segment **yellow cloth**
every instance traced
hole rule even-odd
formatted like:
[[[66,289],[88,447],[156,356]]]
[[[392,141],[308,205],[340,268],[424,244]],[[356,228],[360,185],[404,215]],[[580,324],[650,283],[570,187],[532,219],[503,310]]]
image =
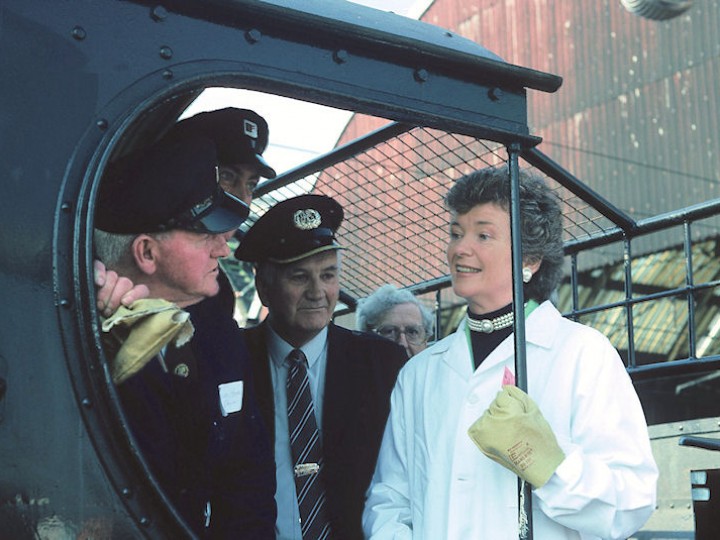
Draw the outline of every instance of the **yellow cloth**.
[[[106,351],[111,359],[111,371],[113,382],[118,385],[139,371],[169,343],[173,342],[176,347],[180,347],[192,337],[194,329],[187,313],[174,304],[162,299],[146,299],[135,300],[130,307],[122,306],[110,317],[102,321]]]
[[[535,403],[525,392],[514,386],[505,385],[481,417],[469,428],[468,433],[471,439],[486,456],[507,468],[536,488],[541,487],[547,482],[565,457],[550,426]]]

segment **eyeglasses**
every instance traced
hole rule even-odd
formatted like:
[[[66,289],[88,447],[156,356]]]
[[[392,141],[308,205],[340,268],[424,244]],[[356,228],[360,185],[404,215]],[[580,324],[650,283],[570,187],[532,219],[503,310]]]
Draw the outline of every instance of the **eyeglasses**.
[[[374,329],[374,332],[383,337],[399,342],[402,334],[405,334],[406,341],[410,344],[417,345],[424,343],[426,340],[426,334],[424,328],[421,326],[412,325],[402,328],[395,326],[382,326]]]

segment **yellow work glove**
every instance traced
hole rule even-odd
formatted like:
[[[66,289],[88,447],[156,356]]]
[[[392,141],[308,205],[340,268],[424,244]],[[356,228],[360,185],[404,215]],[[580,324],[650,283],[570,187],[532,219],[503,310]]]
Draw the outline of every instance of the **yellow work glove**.
[[[111,358],[111,371],[113,382],[118,385],[139,371],[169,343],[173,342],[176,347],[180,347],[192,337],[194,328],[189,318],[189,314],[170,302],[160,299],[145,299],[136,300],[128,307],[122,306],[110,317],[102,321],[102,329],[106,336],[103,340],[106,346],[106,351]]]
[[[547,482],[565,457],[550,426],[535,403],[525,392],[514,386],[505,385],[481,417],[469,428],[468,433],[471,439],[486,456],[507,468],[536,488],[541,487]]]

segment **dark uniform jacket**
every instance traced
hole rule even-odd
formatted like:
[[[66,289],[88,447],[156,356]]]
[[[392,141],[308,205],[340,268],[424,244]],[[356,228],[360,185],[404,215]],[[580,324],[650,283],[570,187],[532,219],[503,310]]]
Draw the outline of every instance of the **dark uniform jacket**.
[[[275,493],[275,464],[269,433],[259,412],[252,380],[248,353],[240,331],[233,319],[220,309],[214,297],[188,309],[196,331],[190,344],[174,351],[169,346],[165,357],[168,373],[163,370],[158,359],[154,359],[137,374],[118,386],[118,391],[133,434],[158,481],[187,523],[201,538],[274,539],[276,518]],[[218,384],[243,380],[242,409],[224,416],[221,412]],[[207,501],[210,505],[209,526],[205,527]]]
[[[333,536],[337,540],[349,540],[362,539],[361,518],[367,489],[373,474],[385,425],[389,413],[390,395],[399,370],[406,360],[406,354],[403,348],[390,341],[375,335],[353,331],[331,324],[328,333],[328,352],[323,409],[323,448],[325,463],[323,470],[327,503]],[[266,337],[266,323],[243,331],[251,354],[255,384],[261,412],[274,440],[274,399]]]

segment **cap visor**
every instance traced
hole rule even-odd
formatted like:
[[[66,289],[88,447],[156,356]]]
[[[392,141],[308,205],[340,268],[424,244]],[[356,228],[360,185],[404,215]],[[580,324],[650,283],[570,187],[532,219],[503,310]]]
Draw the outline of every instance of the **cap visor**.
[[[221,196],[213,203],[213,207],[206,213],[202,215],[198,221],[208,233],[215,234],[222,233],[237,229],[245,220],[249,214],[249,208],[246,204],[230,194],[223,192]]]
[[[255,157],[257,161],[259,167],[259,171],[260,175],[264,178],[272,179],[277,176],[276,172],[264,159],[260,154],[256,154]]]

